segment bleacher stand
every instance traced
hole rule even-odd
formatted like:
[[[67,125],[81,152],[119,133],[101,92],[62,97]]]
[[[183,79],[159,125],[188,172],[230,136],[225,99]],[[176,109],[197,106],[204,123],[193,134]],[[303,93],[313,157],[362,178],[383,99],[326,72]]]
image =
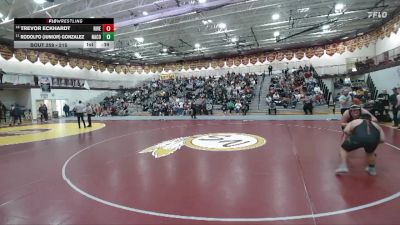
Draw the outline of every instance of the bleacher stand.
[[[254,99],[254,89],[257,83],[257,76],[254,74],[244,74],[228,73],[224,76],[194,77],[183,77],[170,80],[153,80],[142,84],[141,86],[134,89],[121,91],[117,96],[109,97],[105,98],[100,104],[103,111],[110,111],[110,115],[127,115],[139,106],[142,112],[147,112],[154,116],[185,115],[189,115],[191,101],[195,106],[196,112],[200,115],[205,115],[212,114],[214,110],[221,109],[230,102],[238,103],[237,109],[237,113],[247,114],[249,103]]]

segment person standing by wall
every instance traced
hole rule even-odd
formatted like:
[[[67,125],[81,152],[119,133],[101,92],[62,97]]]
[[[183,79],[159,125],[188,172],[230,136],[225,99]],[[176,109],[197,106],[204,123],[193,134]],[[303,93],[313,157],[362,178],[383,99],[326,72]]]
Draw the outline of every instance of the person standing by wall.
[[[397,90],[397,94],[396,99],[397,101],[396,108],[398,112],[400,109],[400,87],[398,87]],[[398,122],[399,123],[399,115],[397,115],[397,120]],[[399,130],[400,128],[400,127],[398,123],[398,128]]]
[[[392,110],[393,116],[394,127],[399,127],[399,123],[398,114],[399,108],[397,107],[398,103],[398,101],[397,97],[399,96],[398,91],[398,87],[397,89],[396,87],[392,89],[393,93],[389,98],[389,101],[392,106]]]
[[[13,126],[15,123],[16,118],[15,111],[15,106],[13,105],[11,105],[10,110],[10,122],[9,126]]]
[[[16,121],[19,120],[18,126],[19,125],[23,124],[22,123],[22,111],[18,104],[15,105],[14,114],[14,123],[13,121],[14,125]]]
[[[19,119],[19,121],[18,125],[21,125],[22,124],[21,115],[21,111],[19,107],[17,106],[19,105],[11,105],[10,112],[10,124],[8,125],[13,126],[14,126],[18,119]]]
[[[63,110],[65,114],[65,117],[69,117],[69,111],[70,109],[69,105],[65,104],[63,107]]]
[[[190,104],[191,116],[192,119],[197,119],[196,114],[197,116],[197,108],[194,100],[192,100]]]
[[[377,98],[379,101],[381,107],[379,108],[379,112],[382,117],[385,115],[388,115],[389,109],[389,93],[388,95],[387,90],[382,90],[382,91],[377,97]]]
[[[86,127],[86,125],[84,119],[84,115],[85,111],[86,111],[85,106],[82,102],[82,101],[79,100],[79,103],[75,106],[74,111],[75,111],[78,118],[78,127],[81,128],[80,124],[80,120],[82,120],[84,127],[85,129]]]
[[[0,122],[1,124],[1,120],[4,119],[4,123],[6,124],[6,110],[7,110],[4,104],[0,101]]]
[[[34,75],[34,83],[35,87],[39,86],[39,80],[38,76]]]
[[[45,121],[43,122],[47,123],[48,121],[48,109],[45,103],[44,105],[43,103],[42,108],[42,113]]]
[[[3,76],[5,73],[0,67],[0,84],[3,84]]]
[[[273,69],[272,65],[269,65],[268,70],[268,75],[271,76],[272,75],[272,71]]]
[[[38,111],[39,111],[40,115],[40,122],[43,123],[44,115],[44,109],[43,104],[40,104]]]
[[[310,114],[311,116],[313,113],[313,103],[312,96],[308,95],[306,95],[303,102],[303,110],[306,115]]]
[[[91,118],[94,112],[93,107],[89,104],[91,103],[87,103],[86,107],[86,111],[87,115],[88,125],[87,127],[91,127]]]
[[[352,104],[352,99],[350,95],[349,94],[349,90],[345,89],[347,90],[343,90],[343,92],[341,96],[340,96],[338,100],[339,100],[341,112],[342,116],[343,115],[345,111],[349,109]]]

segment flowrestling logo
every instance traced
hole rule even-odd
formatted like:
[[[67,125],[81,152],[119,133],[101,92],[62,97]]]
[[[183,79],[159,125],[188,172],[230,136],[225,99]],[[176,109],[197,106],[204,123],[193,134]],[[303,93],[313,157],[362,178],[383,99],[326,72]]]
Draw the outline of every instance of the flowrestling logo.
[[[178,138],[162,142],[158,144],[145,149],[138,153],[151,153],[156,158],[164,157],[171,154],[180,149],[184,145],[190,148],[199,150],[208,151],[235,151],[252,149],[257,148],[265,144],[266,140],[259,136],[249,134],[239,133],[210,133]]]
[[[382,18],[386,18],[387,16],[387,12],[385,11],[379,12],[381,11],[371,11],[373,12],[368,12],[368,18],[377,18],[381,19]]]

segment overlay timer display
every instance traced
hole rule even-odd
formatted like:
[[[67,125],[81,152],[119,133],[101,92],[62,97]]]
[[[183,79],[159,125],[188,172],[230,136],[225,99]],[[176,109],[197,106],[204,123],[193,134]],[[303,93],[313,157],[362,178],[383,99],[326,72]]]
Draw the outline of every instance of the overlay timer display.
[[[114,18],[15,18],[14,23],[14,48],[64,48],[68,49],[77,48],[114,49]]]

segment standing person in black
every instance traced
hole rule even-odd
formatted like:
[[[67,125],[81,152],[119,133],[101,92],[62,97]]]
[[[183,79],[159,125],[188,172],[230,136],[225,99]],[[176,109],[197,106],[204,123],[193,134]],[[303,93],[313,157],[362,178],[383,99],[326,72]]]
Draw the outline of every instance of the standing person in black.
[[[384,90],[379,94],[377,99],[379,100],[376,105],[378,105],[379,117],[379,121],[385,122],[388,120],[391,122],[389,114],[389,95],[386,90]]]
[[[48,121],[48,109],[46,105],[44,103],[42,106],[42,113],[46,124]]]
[[[191,117],[192,119],[196,119],[197,118],[196,115],[197,114],[196,105],[194,101],[195,100],[193,100],[190,105],[191,111]]]
[[[38,76],[35,75],[34,78],[34,82],[35,86],[39,86],[39,81]]]
[[[376,175],[376,171],[375,164],[376,156],[375,151],[378,145],[384,142],[385,138],[384,134],[382,130],[378,124],[372,121],[371,115],[367,114],[363,114],[360,119],[356,119],[347,124],[344,130],[345,135],[346,133],[346,138],[342,144],[340,151],[341,163],[339,167],[336,171],[336,174],[347,173],[349,170],[347,164],[347,157],[348,153],[359,148],[364,148],[367,155],[367,161],[368,165],[366,168],[367,173],[372,176]]]
[[[80,125],[80,120],[82,120],[84,127],[85,129],[86,127],[86,125],[84,119],[84,114],[86,110],[85,105],[81,102],[83,101],[79,101],[79,103],[75,106],[74,111],[75,111],[78,118],[78,127],[81,128]]]
[[[3,84],[3,76],[5,73],[0,67],[0,84]]]
[[[269,73],[268,74],[270,77],[272,74],[272,69],[273,69],[272,65],[269,65],[268,70]]]
[[[14,113],[14,125],[16,121],[19,120],[18,126],[19,125],[23,124],[22,123],[22,117],[21,117],[23,112],[22,111],[20,107],[16,104],[15,106]]]
[[[6,123],[6,110],[7,110],[4,104],[0,101],[0,122],[1,124],[1,119],[4,119],[4,123]]]
[[[310,114],[311,116],[313,113],[313,104],[312,97],[309,95],[307,95],[304,100],[303,103],[303,110],[306,115]]]
[[[40,104],[39,108],[38,109],[38,110],[40,114],[40,122],[43,123],[44,116],[43,111],[43,104]]]
[[[243,100],[241,104],[242,104],[242,114],[245,115],[246,115],[249,110],[249,105],[248,101],[244,100]]]
[[[377,96],[378,100],[382,101],[382,105],[384,108],[384,110],[386,114],[388,113],[389,105],[389,93],[388,95],[387,90],[384,90]],[[382,114],[383,114],[383,112],[379,112]]]
[[[65,117],[69,117],[69,109],[70,111],[69,105],[65,104],[63,107],[63,110],[65,114]]]
[[[19,126],[22,123],[21,118],[20,110],[18,106],[16,105],[11,105],[10,114],[10,126],[15,125],[15,124],[19,118]]]
[[[398,96],[397,88],[392,88],[393,94],[389,96],[389,101],[392,106],[392,110],[393,116],[394,127],[398,127],[399,126],[398,113],[399,109],[396,107],[397,103],[397,94]]]
[[[16,117],[15,113],[16,109],[15,111],[15,106],[13,105],[11,105],[10,112],[10,122],[9,126],[15,125]]]

